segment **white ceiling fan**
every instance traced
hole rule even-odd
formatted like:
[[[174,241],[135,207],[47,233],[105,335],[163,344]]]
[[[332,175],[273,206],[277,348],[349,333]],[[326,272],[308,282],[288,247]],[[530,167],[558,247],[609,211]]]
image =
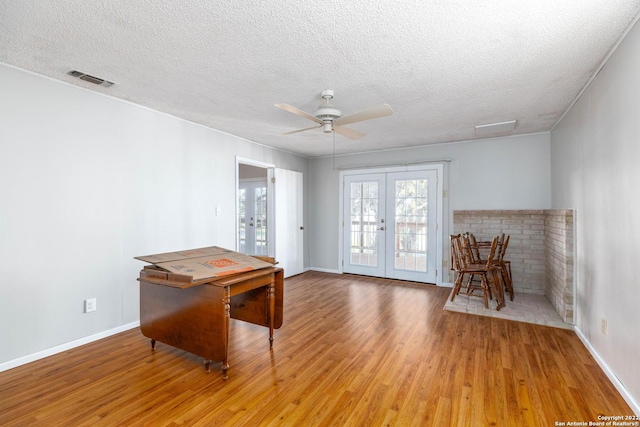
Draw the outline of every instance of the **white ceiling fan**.
[[[291,105],[282,103],[274,104],[277,107],[289,112],[316,122],[316,126],[306,128],[283,133],[283,135],[288,135],[322,127],[323,132],[328,133],[334,132],[354,140],[366,136],[363,132],[344,127],[345,125],[361,121],[369,120],[392,115],[394,110],[387,104],[384,104],[355,113],[343,116],[341,111],[336,108],[329,103],[334,96],[334,91],[329,89],[321,91],[321,97],[326,101],[315,113],[310,114]]]

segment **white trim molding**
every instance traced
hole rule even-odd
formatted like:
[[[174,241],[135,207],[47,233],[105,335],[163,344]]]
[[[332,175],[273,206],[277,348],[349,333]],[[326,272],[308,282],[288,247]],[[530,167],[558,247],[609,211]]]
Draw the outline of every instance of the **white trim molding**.
[[[635,415],[640,416],[640,404],[634,398],[629,391],[618,378],[613,371],[605,361],[599,354],[580,330],[577,326],[574,326],[574,330],[589,352],[591,354],[617,390],[631,408]]]
[[[340,270],[330,269],[315,267],[311,267],[305,270],[308,271],[315,271],[329,273],[338,274],[342,274],[342,272]]]
[[[66,343],[47,349],[25,356],[5,362],[0,363],[0,372],[4,371],[35,361],[90,343],[140,326],[140,322],[136,321],[116,328],[111,329]]]

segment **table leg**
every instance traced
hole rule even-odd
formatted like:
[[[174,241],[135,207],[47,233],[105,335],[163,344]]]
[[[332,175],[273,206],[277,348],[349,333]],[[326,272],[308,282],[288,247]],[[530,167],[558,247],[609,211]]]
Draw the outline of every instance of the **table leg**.
[[[272,274],[271,280],[268,287],[269,316],[269,334],[270,350],[273,346],[273,339],[274,341],[273,334],[274,330],[275,310],[275,296],[276,292],[275,287],[275,275]]]
[[[230,315],[230,287],[226,286],[224,289],[223,301],[224,307],[224,320],[223,331],[224,353],[224,357],[222,361],[222,372],[224,380],[228,379],[228,370],[229,366],[228,361],[229,339]]]

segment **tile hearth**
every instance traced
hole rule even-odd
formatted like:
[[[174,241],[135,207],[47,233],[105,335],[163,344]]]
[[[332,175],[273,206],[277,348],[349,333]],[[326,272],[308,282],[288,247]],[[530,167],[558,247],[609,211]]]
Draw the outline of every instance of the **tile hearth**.
[[[543,295],[520,293],[516,293],[513,301],[510,301],[508,294],[505,295],[506,299],[506,306],[499,311],[494,310],[496,304],[493,300],[489,302],[489,309],[485,309],[482,298],[478,297],[463,295],[457,295],[452,303],[450,300],[451,296],[449,296],[444,307],[445,310],[498,318],[542,325],[566,329],[573,329],[573,325],[564,322],[560,316],[553,307],[547,297]]]

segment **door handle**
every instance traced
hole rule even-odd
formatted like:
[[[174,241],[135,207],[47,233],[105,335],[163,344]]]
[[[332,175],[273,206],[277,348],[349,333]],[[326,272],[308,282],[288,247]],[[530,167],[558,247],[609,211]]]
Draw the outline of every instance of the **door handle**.
[[[254,226],[254,224],[252,223],[248,224],[251,226]]]
[[[377,228],[377,230],[384,231],[385,230],[384,226]]]

